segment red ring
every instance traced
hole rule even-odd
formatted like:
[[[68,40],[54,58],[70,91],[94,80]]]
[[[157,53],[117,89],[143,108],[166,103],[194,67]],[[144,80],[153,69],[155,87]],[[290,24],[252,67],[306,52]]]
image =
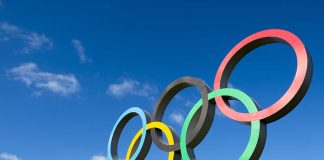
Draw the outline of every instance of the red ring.
[[[230,108],[227,104],[226,100],[221,97],[215,98],[217,104],[220,110],[226,115],[232,119],[241,122],[249,122],[257,120],[262,120],[267,123],[275,121],[289,113],[300,101],[306,93],[308,89],[311,80],[312,74],[312,63],[311,58],[301,40],[294,34],[284,30],[276,29],[270,29],[255,33],[246,38],[237,44],[228,54],[224,59],[221,64],[217,72],[214,83],[214,89],[218,90],[227,86],[227,82],[230,75],[235,66],[239,61],[242,58],[252,50],[256,48],[265,44],[272,43],[282,43],[290,45],[294,50],[296,54],[297,58],[297,70],[293,81],[291,85],[284,95],[276,102],[272,105],[260,111],[253,113],[241,113],[234,110]]]

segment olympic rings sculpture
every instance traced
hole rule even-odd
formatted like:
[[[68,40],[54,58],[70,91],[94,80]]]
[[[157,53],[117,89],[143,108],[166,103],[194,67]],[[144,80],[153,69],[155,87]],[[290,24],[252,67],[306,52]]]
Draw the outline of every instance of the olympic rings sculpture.
[[[237,44],[227,55],[222,62],[216,74],[214,84],[214,92],[202,81],[196,78],[190,77],[179,78],[170,84],[161,95],[151,115],[139,108],[135,107],[129,109],[124,112],[117,121],[110,135],[108,145],[108,160],[115,160],[122,159],[117,155],[118,142],[123,129],[128,122],[135,116],[139,116],[142,121],[142,128],[135,135],[127,151],[126,160],[144,160],[147,154],[153,141],[161,150],[168,152],[168,160],[195,160],[194,148],[205,138],[212,124],[215,114],[215,104],[223,114],[234,120],[252,126],[248,143],[239,160],[259,159],[261,155],[265,144],[267,128],[266,125],[283,117],[296,107],[308,90],[312,77],[312,62],[311,57],[301,40],[297,36],[290,32],[279,29],[269,29],[252,34]],[[272,43],[279,43],[286,44],[292,47],[297,57],[297,70],[293,82],[283,96],[272,105],[261,110],[255,101],[243,92],[239,90],[227,87],[228,80],[232,71],[236,65],[244,56],[257,47]],[[196,87],[199,91],[202,97],[193,107],[185,119],[181,132],[180,137],[172,128],[161,122],[165,111],[169,103],[175,95],[183,89],[191,86]],[[242,102],[247,109],[249,113],[241,113],[232,109],[228,102],[229,98]],[[163,137],[163,132],[166,137],[167,143]]]

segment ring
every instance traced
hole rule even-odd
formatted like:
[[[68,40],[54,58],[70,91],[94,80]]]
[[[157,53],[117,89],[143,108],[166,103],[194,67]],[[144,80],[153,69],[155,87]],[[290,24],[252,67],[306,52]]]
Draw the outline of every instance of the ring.
[[[240,160],[259,159],[263,150],[265,144],[266,136],[266,124],[265,124],[259,120],[251,122],[251,131],[249,141],[247,146],[243,153],[240,157]],[[212,100],[216,97],[225,96],[229,96],[243,103],[246,107],[250,113],[258,111],[259,109],[258,107],[250,97],[244,93],[236,89],[229,88],[226,88],[215,91],[208,94],[208,100]],[[188,130],[189,125],[195,114],[202,106],[202,102],[203,101],[199,100],[190,111],[184,122],[181,133],[180,140],[180,144],[181,152],[183,160],[191,160],[196,159],[192,150],[188,154],[186,142]]]
[[[270,106],[260,111],[255,112],[251,113],[241,113],[234,110],[230,108],[227,104],[227,100],[222,98],[223,97],[218,97],[215,99],[218,106],[222,113],[234,120],[241,122],[249,122],[259,120],[269,123],[277,120],[284,116],[294,109],[304,96],[308,89],[311,81],[312,75],[312,60],[305,47],[301,40],[295,35],[287,31],[278,29],[271,29],[255,33],[241,41],[232,49],[224,59],[221,64],[219,68],[215,77],[214,86],[214,90],[218,90],[222,88],[226,88],[230,75],[232,71],[238,62],[247,54],[254,49],[260,46],[271,43],[281,43],[290,45],[293,48],[297,58],[297,70],[293,81],[289,88],[283,96],[276,102]]]
[[[146,125],[146,129],[149,130],[155,128],[160,129],[165,135],[168,141],[169,145],[174,145],[174,139],[173,134],[171,130],[168,126],[161,122],[152,122]],[[143,129],[140,129],[136,134],[132,140],[127,151],[126,160],[130,160],[131,153],[133,149],[134,146],[141,135],[142,135]],[[168,160],[181,160],[181,156],[180,154],[176,154],[176,156],[174,151],[170,151],[168,156]]]
[[[214,117],[215,109],[215,104],[208,101],[208,94],[210,91],[209,87],[202,81],[196,78],[190,77],[184,77],[176,80],[171,83],[162,94],[156,105],[152,114],[152,121],[162,121],[163,116],[166,109],[169,103],[176,94],[183,89],[191,86],[195,86],[199,91],[202,97],[202,105],[201,109],[200,114],[195,115],[195,121],[192,122],[189,128],[190,132],[187,138],[187,145],[191,147],[197,146],[203,139],[207,133],[211,126]],[[159,148],[167,152],[180,150],[180,143],[177,142],[173,145],[169,145],[165,142],[161,131],[152,128],[151,133],[152,139]]]
[[[118,147],[118,143],[121,133],[123,129],[130,119],[137,115],[141,117],[142,123],[142,127],[143,127],[141,139],[136,150],[133,155],[131,159],[132,160],[141,159],[145,159],[152,142],[151,137],[146,131],[146,124],[150,121],[150,117],[148,113],[141,109],[136,107],[132,107],[124,112],[119,118],[114,126],[109,138],[108,147],[108,160],[118,160],[120,159],[118,155],[117,149]]]

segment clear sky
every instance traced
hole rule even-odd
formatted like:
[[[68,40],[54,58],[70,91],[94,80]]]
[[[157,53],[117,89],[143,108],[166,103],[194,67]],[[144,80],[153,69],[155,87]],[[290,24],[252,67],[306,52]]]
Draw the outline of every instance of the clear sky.
[[[324,109],[322,105],[324,72],[324,3],[320,1],[303,0],[257,1],[167,0],[95,0],[87,1],[70,0],[66,1],[50,0],[0,0],[0,160],[105,160],[108,137],[115,122],[126,109],[136,106],[144,109],[151,113],[157,99],[166,86],[174,80],[183,76],[193,76],[202,79],[211,87],[217,70],[222,60],[231,48],[246,36],[264,29],[279,28],[288,30],[296,34],[305,44],[313,57],[314,67],[313,81],[307,94],[297,108],[280,120],[268,125],[268,139],[261,159],[269,160],[274,159],[297,160],[302,159],[322,159],[324,143],[323,133]],[[291,48],[280,44],[270,44],[257,49],[250,53],[238,64],[230,78],[232,86],[245,92],[259,103],[262,109],[272,104],[286,91],[294,76],[296,68],[296,58]],[[218,112],[208,135],[195,151],[197,159],[237,159],[243,151],[247,142],[250,127],[233,121]],[[195,89],[186,89],[174,98],[168,108],[163,121],[176,129],[179,135],[183,119],[195,102],[200,98]],[[119,154],[124,157],[128,143],[142,123],[136,117],[123,131]],[[153,145],[147,159],[165,160],[168,154],[161,151]],[[246,111],[238,105],[237,110]]]

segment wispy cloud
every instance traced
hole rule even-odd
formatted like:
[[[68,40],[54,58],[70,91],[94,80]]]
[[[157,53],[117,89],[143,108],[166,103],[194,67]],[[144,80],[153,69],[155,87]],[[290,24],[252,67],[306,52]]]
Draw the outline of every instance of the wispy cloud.
[[[25,63],[9,70],[8,73],[13,79],[21,81],[27,85],[28,86],[32,86],[42,91],[49,91],[59,95],[66,96],[71,94],[76,93],[79,91],[79,83],[78,81],[73,74],[56,74],[40,70],[36,64],[34,63]],[[36,93],[40,93],[42,92],[38,92]]]
[[[19,51],[22,53],[27,54],[32,53],[39,50],[47,50],[52,48],[53,46],[53,44],[51,40],[43,34],[40,34],[35,32],[31,32],[23,36],[24,42],[27,45]]]
[[[4,1],[0,0],[0,8],[4,6],[3,2]]]
[[[187,107],[193,107],[194,103],[190,100],[186,100],[188,101],[185,101],[184,105]]]
[[[193,105],[197,102],[193,102],[197,99],[198,100],[196,96],[191,95],[191,96],[189,95],[185,96],[181,95],[177,95],[173,98],[179,102],[177,103],[182,103],[184,106],[189,107],[193,107]]]
[[[90,160],[106,160],[106,157],[101,155],[96,155],[92,156]]]
[[[184,121],[184,115],[182,113],[175,111],[169,115],[169,119],[170,121],[179,125],[182,125]]]
[[[233,84],[229,82],[227,85],[228,88],[235,88]]]
[[[41,33],[30,31],[25,30],[20,27],[17,26],[6,22],[2,22],[1,24],[0,22],[0,40],[3,41],[16,40],[21,41],[22,45],[23,44],[22,48],[18,50],[18,53],[29,54],[39,51],[52,49],[53,47],[53,43],[50,38]]]
[[[0,160],[20,160],[22,159],[18,158],[18,156],[12,154],[6,153],[1,153],[0,151]]]
[[[83,42],[79,40],[75,39],[74,39],[71,41],[72,45],[78,54],[79,58],[80,58],[80,62],[83,63],[92,62],[92,60],[87,57],[85,51],[85,49],[83,45]]]
[[[123,81],[116,83],[110,84],[107,89],[106,93],[109,95],[111,95],[117,97],[122,97],[128,95],[132,95],[144,97],[151,99],[153,99],[153,93],[154,95],[157,91],[157,87],[153,85],[148,84],[139,82],[139,81],[132,79],[124,79]]]

